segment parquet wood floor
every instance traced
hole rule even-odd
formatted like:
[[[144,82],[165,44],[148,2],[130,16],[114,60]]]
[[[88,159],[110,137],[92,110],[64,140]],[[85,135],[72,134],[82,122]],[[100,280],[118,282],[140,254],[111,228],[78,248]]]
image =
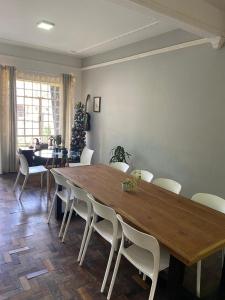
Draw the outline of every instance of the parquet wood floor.
[[[106,293],[101,295],[100,290],[109,252],[109,245],[96,234],[93,235],[83,266],[80,268],[76,260],[78,254],[84,228],[84,223],[79,217],[75,217],[71,223],[65,244],[61,243],[58,237],[60,223],[56,222],[53,217],[50,226],[46,222],[47,217],[46,204],[46,193],[40,194],[39,183],[36,178],[30,180],[22,198],[23,207],[20,207],[16,199],[16,195],[11,191],[15,178],[15,174],[0,176],[0,300],[6,299],[17,300],[55,299],[96,300],[106,300]],[[137,270],[130,265],[126,260],[122,259],[117,279],[111,300],[148,300],[150,281],[144,282],[138,274]],[[219,254],[211,257],[203,262],[202,293],[207,293],[217,286],[220,275],[221,258]],[[184,285],[190,290],[194,290],[196,275],[196,270],[195,266],[186,270]],[[166,300],[166,281],[163,275],[159,282],[155,300]],[[107,292],[110,281],[112,269],[106,291]]]

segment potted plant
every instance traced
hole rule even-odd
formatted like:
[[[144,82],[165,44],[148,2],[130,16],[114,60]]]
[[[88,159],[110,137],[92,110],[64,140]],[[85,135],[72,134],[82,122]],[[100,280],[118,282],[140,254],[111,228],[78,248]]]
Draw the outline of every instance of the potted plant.
[[[123,162],[127,163],[127,159],[129,159],[131,155],[131,154],[126,151],[125,151],[124,147],[120,146],[115,146],[117,147],[114,147],[111,151],[112,156],[110,160],[110,163],[115,162]]]

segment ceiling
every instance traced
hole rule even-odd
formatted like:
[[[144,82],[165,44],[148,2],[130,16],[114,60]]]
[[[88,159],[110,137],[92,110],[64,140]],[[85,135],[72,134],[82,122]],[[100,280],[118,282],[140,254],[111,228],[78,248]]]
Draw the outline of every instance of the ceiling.
[[[205,0],[205,1],[218,9],[221,10],[225,11],[225,0]]]
[[[127,0],[41,0],[37,1],[33,0],[25,0],[21,1],[15,0],[0,0],[0,41],[13,44],[26,46],[56,52],[60,52],[78,56],[85,57],[96,54],[142,40],[176,29],[178,24],[165,17],[157,15],[151,11]],[[55,28],[49,32],[38,29],[36,25],[41,19],[55,23]]]

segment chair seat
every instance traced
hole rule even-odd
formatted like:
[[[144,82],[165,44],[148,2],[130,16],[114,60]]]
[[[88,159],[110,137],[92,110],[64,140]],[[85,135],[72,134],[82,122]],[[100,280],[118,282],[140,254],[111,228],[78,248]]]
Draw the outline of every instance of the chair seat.
[[[38,166],[29,167],[29,172],[30,176],[31,174],[35,174],[44,173],[48,171],[48,169],[47,169],[42,165]]]
[[[103,219],[105,220],[103,220],[99,222],[94,225],[95,230],[106,240],[111,244],[112,244],[113,234],[113,226],[111,222],[107,220]],[[122,229],[120,225],[121,224],[118,224],[118,228],[117,239],[120,239],[122,236]]]
[[[68,193],[66,189],[61,190],[63,191],[58,191],[57,194],[63,202],[67,202]],[[74,198],[73,192],[70,197],[71,202]]]
[[[122,253],[128,260],[142,272],[151,278],[152,278],[154,265],[154,261],[152,253],[134,244],[127,248],[123,249]],[[166,269],[169,265],[169,260],[170,256],[169,254],[164,247],[160,247],[160,264],[159,271]]]
[[[86,204],[87,203],[82,202],[84,201],[79,201],[79,200],[75,202],[73,208],[74,206],[74,209],[78,215],[82,218],[87,221],[88,217],[88,208]]]
[[[69,167],[73,167],[82,166],[88,165],[89,164],[77,163],[69,163]]]

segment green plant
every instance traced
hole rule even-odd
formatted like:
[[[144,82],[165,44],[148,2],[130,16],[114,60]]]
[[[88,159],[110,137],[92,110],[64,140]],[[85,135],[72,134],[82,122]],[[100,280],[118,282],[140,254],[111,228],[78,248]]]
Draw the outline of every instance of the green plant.
[[[112,156],[110,160],[110,164],[112,162],[123,162],[127,163],[127,158],[128,160],[131,155],[131,154],[126,151],[125,150],[122,146],[118,146],[114,147],[111,151]]]

